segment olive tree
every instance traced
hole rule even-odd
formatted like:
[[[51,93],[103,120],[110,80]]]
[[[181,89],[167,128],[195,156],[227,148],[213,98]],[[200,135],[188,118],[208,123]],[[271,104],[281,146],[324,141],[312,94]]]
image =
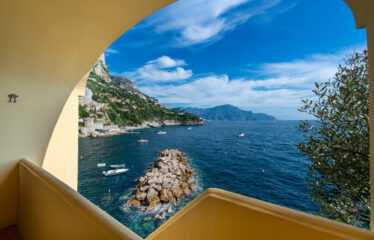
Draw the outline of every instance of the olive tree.
[[[369,159],[369,91],[368,68],[368,55],[366,49],[362,52],[356,52],[347,56],[344,60],[344,64],[339,66],[337,72],[332,80],[320,83],[315,83],[314,95],[312,99],[301,100],[304,105],[298,110],[313,115],[316,121],[301,121],[298,127],[304,134],[304,141],[298,144],[298,149],[309,159],[308,174],[306,180],[312,201],[319,206],[320,215],[339,221],[358,226],[368,228],[370,221]]]

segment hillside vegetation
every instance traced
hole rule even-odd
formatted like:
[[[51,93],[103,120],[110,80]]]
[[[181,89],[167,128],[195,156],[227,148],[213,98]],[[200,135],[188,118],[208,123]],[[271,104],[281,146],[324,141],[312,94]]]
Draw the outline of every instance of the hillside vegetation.
[[[199,122],[200,118],[197,116],[187,112],[183,113],[184,114],[177,113],[166,107],[158,103],[156,99],[147,96],[141,93],[137,90],[130,91],[122,88],[118,85],[112,82],[106,82],[102,77],[91,71],[86,87],[92,91],[92,100],[97,103],[103,103],[103,108],[98,110],[87,105],[80,105],[79,110],[79,114],[80,118],[92,117],[97,118],[108,118],[112,124],[116,124],[120,126],[134,126],[139,125],[146,121],[157,121],[161,122],[165,120],[172,120],[181,122],[181,124],[191,122]]]

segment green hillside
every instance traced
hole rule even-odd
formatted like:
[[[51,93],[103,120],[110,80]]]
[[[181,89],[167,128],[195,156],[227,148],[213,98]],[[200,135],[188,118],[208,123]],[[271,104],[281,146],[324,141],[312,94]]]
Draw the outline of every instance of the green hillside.
[[[140,92],[131,81],[126,86],[122,85],[120,87],[118,79],[114,77],[116,79],[116,83],[112,82],[107,82],[100,76],[91,71],[88,79],[86,87],[92,91],[92,96],[93,104],[100,105],[104,105],[103,109],[96,109],[88,104],[84,105],[80,104],[79,109],[79,114],[80,118],[92,117],[96,119],[105,119],[112,124],[116,124],[120,126],[134,126],[139,125],[146,121],[156,121],[161,122],[167,120],[172,120],[180,122],[182,124],[190,124],[194,123],[198,124],[202,120],[197,116],[187,112],[181,114],[173,111],[170,109],[158,103],[156,99],[150,97]]]

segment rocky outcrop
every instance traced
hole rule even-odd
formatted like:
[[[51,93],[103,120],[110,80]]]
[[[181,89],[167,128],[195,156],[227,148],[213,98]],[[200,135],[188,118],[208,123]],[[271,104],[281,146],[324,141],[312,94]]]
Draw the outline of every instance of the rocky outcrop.
[[[159,206],[164,203],[169,203],[177,201],[183,196],[188,196],[196,185],[196,182],[192,181],[192,178],[195,173],[193,168],[187,164],[189,159],[185,157],[183,153],[175,149],[165,149],[158,154],[158,160],[152,164],[150,168],[145,171],[145,175],[139,178],[137,181],[133,196],[126,202],[126,205],[135,206],[147,206],[146,210],[147,212],[155,210]]]
[[[144,121],[141,125],[122,127],[117,129],[113,129],[110,131],[97,129],[93,129],[85,126],[86,127],[79,127],[79,132],[78,134],[79,138],[90,138],[104,137],[118,135],[122,134],[127,133],[127,130],[145,129],[154,128],[159,128],[163,126],[178,126],[189,125],[187,126],[196,125],[203,125],[205,121],[201,120],[195,121],[185,121],[183,122],[175,120],[152,121]]]
[[[104,82],[108,82],[108,83],[112,81],[110,76],[109,73],[107,66],[105,62],[105,57],[104,52],[99,58],[94,65],[92,69],[92,73],[93,72],[97,75],[101,77],[106,81]]]
[[[112,130],[96,129],[84,127],[79,127],[79,131],[78,136],[80,138],[95,138],[113,136],[123,134],[127,132],[126,129],[122,128],[114,129]]]
[[[152,102],[154,104],[158,104],[158,100],[143,93],[138,90],[133,82],[127,78],[122,76],[111,76],[111,79],[113,83],[114,83],[124,90],[129,93],[137,96],[142,99]]]

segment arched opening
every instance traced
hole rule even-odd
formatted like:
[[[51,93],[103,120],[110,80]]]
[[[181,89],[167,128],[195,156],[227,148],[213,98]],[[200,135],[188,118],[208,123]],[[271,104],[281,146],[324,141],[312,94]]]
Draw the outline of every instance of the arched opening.
[[[137,186],[135,182],[156,158],[157,153],[165,148],[174,148],[181,149],[191,158],[200,178],[201,189],[183,204],[175,207],[174,211],[178,211],[204,189],[211,187],[220,188],[310,213],[317,213],[318,209],[308,198],[305,181],[307,167],[309,163],[299,155],[295,145],[299,143],[301,134],[296,129],[297,123],[269,122],[260,125],[252,123],[231,128],[213,122],[205,124],[208,128],[214,126],[216,132],[226,136],[209,139],[222,145],[210,146],[210,142],[205,140],[214,133],[210,131],[188,131],[187,127],[164,128],[159,131],[167,132],[167,140],[159,138],[156,130],[139,130],[131,135],[114,137],[109,140],[103,138],[96,140],[81,140],[82,170],[82,178],[81,193],[110,213],[142,236],[146,236],[164,221],[153,220],[157,213],[144,217],[147,206],[143,206],[136,210],[123,205],[131,198],[131,189]],[[166,102],[172,98],[182,100],[182,107],[189,107],[188,100],[200,98],[206,100],[211,96],[218,105],[237,101],[223,102],[213,96],[218,93],[242,97],[245,87],[253,90],[244,94],[261,93],[253,102],[268,98],[268,106],[258,105],[257,109],[272,109],[279,119],[289,114],[274,111],[274,107],[281,108],[280,102],[301,100],[308,95],[296,95],[301,92],[311,94],[315,81],[323,81],[334,76],[338,64],[346,54],[343,48],[332,51],[325,50],[325,55],[315,55],[310,52],[287,61],[267,62],[246,71],[265,71],[264,76],[250,79],[237,79],[224,74],[209,74],[198,72],[201,76],[189,81],[194,70],[192,61],[186,61],[183,57],[173,58],[165,54],[159,54],[142,62],[131,70],[108,70],[114,74],[124,72],[123,76],[141,85],[140,90],[145,89],[146,93],[154,93],[171,107],[178,107],[178,101]],[[123,108],[123,113],[130,107],[136,110],[139,104],[127,104],[126,97],[122,99],[112,93],[108,106],[118,109],[113,113],[107,114],[95,108],[106,103],[100,100],[109,92],[103,88],[104,94],[99,96],[93,92],[92,99],[95,103],[81,110],[85,115],[97,119],[104,118],[108,125],[117,125],[123,123],[123,126],[138,127],[144,123],[138,119],[131,119],[121,116],[121,111],[117,110]],[[91,90],[104,84],[128,91],[124,82],[121,88],[121,80],[110,78],[112,82],[108,85],[105,76],[97,77],[100,73],[91,74]],[[102,170],[108,171],[111,164],[125,164],[129,170],[128,174],[113,178],[104,178],[100,175]],[[214,49],[214,43],[224,43],[213,38],[203,39],[203,43]],[[117,60],[120,50],[111,47],[107,52]],[[299,36],[302,43],[299,47],[312,46],[310,42]],[[147,146],[138,143],[139,138],[150,141]],[[187,132],[171,140],[169,136],[181,134],[181,128]],[[244,36],[238,41],[230,40],[233,44],[248,40]],[[274,43],[275,36],[266,36],[267,41]],[[238,140],[236,135],[244,132],[245,137]],[[175,79],[182,81],[180,85],[173,83]],[[294,6],[289,6],[283,10],[291,11]],[[196,42],[186,38],[189,44],[196,44]],[[199,83],[204,89],[193,88]],[[130,38],[136,39],[136,34],[132,32]],[[99,165],[106,163],[106,167],[98,169]],[[202,109],[190,109],[185,111],[200,111]],[[191,28],[178,26],[184,31]],[[101,121],[92,122],[100,127]],[[159,83],[147,85],[146,81]],[[328,10],[323,11],[327,20]],[[185,47],[187,43],[176,42]],[[288,90],[287,97],[281,94]],[[103,154],[97,152],[100,146]],[[224,90],[218,92],[217,86]],[[163,75],[164,79],[160,78],[157,74]],[[344,14],[349,14],[347,7]],[[173,74],[174,79],[167,79]],[[286,38],[278,37],[284,42]],[[107,70],[98,71],[105,74]],[[198,55],[202,58],[206,57],[202,54]],[[132,114],[140,114],[137,110]],[[161,211],[167,212],[169,207]],[[153,20],[158,23],[163,20]],[[282,112],[288,112],[285,107]],[[292,106],[296,112],[297,107]],[[152,127],[163,124],[158,123]],[[214,169],[218,164],[220,168]],[[295,16],[292,21],[297,21]],[[255,141],[260,139],[261,143]],[[123,183],[118,187],[119,182]],[[121,210],[115,207],[120,206]]]

